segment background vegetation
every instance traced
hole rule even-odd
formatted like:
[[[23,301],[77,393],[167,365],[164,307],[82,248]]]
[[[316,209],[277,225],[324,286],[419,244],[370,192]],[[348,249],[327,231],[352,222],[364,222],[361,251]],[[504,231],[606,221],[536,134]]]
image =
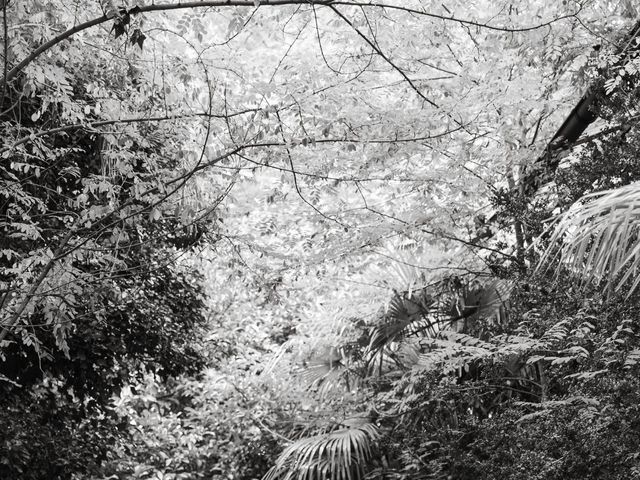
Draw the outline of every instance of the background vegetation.
[[[639,135],[637,128],[639,14],[630,1],[505,2],[203,1],[197,3],[30,0],[1,2],[0,208],[0,477],[22,479],[402,479],[626,479],[640,477],[638,282]]]

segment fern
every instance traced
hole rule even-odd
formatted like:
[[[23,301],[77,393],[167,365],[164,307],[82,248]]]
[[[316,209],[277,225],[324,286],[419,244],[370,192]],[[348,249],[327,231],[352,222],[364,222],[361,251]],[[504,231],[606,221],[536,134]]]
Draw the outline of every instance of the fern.
[[[629,369],[630,369],[634,367],[640,363],[640,349],[633,349],[628,353],[624,363],[624,367],[622,368]]]
[[[419,342],[421,349],[426,352],[420,354],[416,367],[427,370],[432,370],[437,367],[446,373],[460,369],[473,362],[490,356],[495,349],[494,345],[472,336],[451,331],[441,331],[435,339],[424,339]]]
[[[439,333],[438,337],[460,345],[465,347],[474,348],[481,350],[489,351],[495,348],[494,344],[484,341],[476,337],[469,335],[461,333],[450,331],[443,330]]]
[[[562,341],[569,335],[570,321],[565,319],[558,322],[545,332],[541,338],[541,342],[546,344],[550,344],[554,342],[558,342]]]
[[[590,397],[580,396],[572,396],[559,400],[555,400],[534,404],[526,402],[516,402],[516,405],[525,405],[528,407],[533,407],[539,410],[524,415],[517,420],[516,423],[522,423],[537,419],[542,416],[545,416],[551,413],[555,409],[565,407],[579,407],[596,408],[600,406],[600,402],[596,399]]]
[[[403,411],[412,401],[412,394],[418,395],[414,401],[421,401],[421,394],[413,391],[413,386],[418,385],[425,372],[436,369],[445,374],[463,375],[471,364],[488,359],[498,361],[515,337],[487,341],[452,328],[457,320],[493,319],[502,322],[506,317],[506,307],[511,288],[507,282],[493,281],[485,285],[463,286],[459,282],[444,280],[436,284],[416,289],[410,284],[411,291],[399,292],[394,295],[378,324],[371,329],[367,347],[357,355],[347,348],[333,348],[323,354],[315,356],[308,362],[302,375],[311,386],[318,388],[320,393],[346,378],[353,366],[364,359],[363,377],[393,386],[383,402],[387,408]],[[378,431],[372,424],[320,434],[297,441],[285,449],[264,480],[358,479],[363,475],[365,462],[370,458],[372,445],[378,439]],[[409,375],[415,382],[396,384],[395,378],[408,379],[401,372],[407,369],[413,370]],[[539,346],[540,341],[527,344],[527,348]]]

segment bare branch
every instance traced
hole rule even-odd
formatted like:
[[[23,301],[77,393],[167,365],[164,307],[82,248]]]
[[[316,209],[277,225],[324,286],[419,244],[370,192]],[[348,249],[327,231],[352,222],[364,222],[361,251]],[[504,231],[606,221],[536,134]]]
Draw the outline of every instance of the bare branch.
[[[9,39],[8,35],[7,14],[7,1],[2,1],[3,25],[3,68],[2,91],[2,95],[0,98],[0,105],[4,104],[4,100],[6,92],[7,84],[8,62],[9,62],[8,55],[8,43]]]
[[[299,187],[295,168],[293,162],[293,160],[288,143],[285,138],[283,128],[280,129],[282,138],[285,143],[285,148],[289,162],[291,167],[291,171],[294,182],[294,186],[296,191],[298,195],[304,202],[325,219],[332,221],[343,227],[346,227],[340,221],[334,218],[328,216],[317,208],[304,197]],[[278,111],[276,111],[276,115],[282,126],[282,121]]]
[[[416,15],[423,16],[446,21],[458,23],[462,25],[473,26],[485,29],[510,33],[535,31],[539,29],[548,27],[553,24],[563,20],[576,17],[582,9],[582,3],[575,12],[555,18],[545,22],[525,27],[517,27],[495,26],[486,23],[482,23],[470,20],[463,19],[452,16],[448,16],[431,13],[424,11],[401,6],[374,2],[364,3],[360,3],[349,1],[333,1],[330,5],[342,5],[368,7],[375,7],[390,10],[398,10]]]
[[[336,8],[332,5],[328,6],[342,19],[382,58],[397,72],[400,74],[409,85],[418,95],[421,99],[438,110],[442,110],[441,107],[432,100],[426,97],[422,92],[401,68],[396,65],[376,44],[363,33],[343,14]],[[446,116],[452,120],[457,125],[466,131],[466,128],[463,123],[456,119],[448,112],[444,112]]]

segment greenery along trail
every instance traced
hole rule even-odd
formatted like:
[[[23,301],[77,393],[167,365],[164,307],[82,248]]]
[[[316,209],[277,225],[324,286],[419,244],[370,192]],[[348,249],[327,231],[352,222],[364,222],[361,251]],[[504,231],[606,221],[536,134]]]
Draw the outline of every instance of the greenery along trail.
[[[336,1],[256,0],[183,2],[3,0],[1,6],[0,139],[0,478],[17,479],[502,479],[640,479],[637,291],[638,245],[638,12],[630,1]]]

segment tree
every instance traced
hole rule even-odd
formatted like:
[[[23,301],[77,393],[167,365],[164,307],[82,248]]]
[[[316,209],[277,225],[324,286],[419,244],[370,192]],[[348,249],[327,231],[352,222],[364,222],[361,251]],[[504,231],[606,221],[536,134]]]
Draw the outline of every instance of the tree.
[[[60,244],[50,252],[64,257],[107,231],[118,215],[133,223],[136,216],[150,214],[155,219],[175,207],[171,203],[195,175],[219,167],[237,169],[228,159],[288,175],[286,189],[274,189],[282,198],[290,188],[300,199],[305,216],[324,221],[328,239],[339,238],[345,228],[357,229],[345,251],[380,242],[378,232],[356,226],[366,221],[389,230],[384,235],[401,235],[439,214],[423,200],[420,209],[408,202],[426,194],[435,204],[438,198],[454,191],[464,195],[492,184],[500,163],[486,173],[459,176],[460,181],[450,181],[450,170],[465,172],[470,168],[454,159],[472,156],[475,149],[487,150],[485,128],[506,112],[479,111],[482,99],[475,97],[478,80],[498,82],[502,59],[489,48],[500,36],[511,36],[509,48],[514,52],[549,26],[569,21],[578,7],[567,5],[556,11],[546,10],[544,21],[523,27],[513,25],[517,8],[489,23],[459,18],[444,9],[424,10],[421,5],[387,5],[387,9],[410,30],[424,20],[453,28],[437,30],[436,40],[422,33],[422,44],[431,44],[446,56],[434,63],[421,60],[415,37],[401,36],[392,29],[366,32],[360,26],[386,20],[382,6],[371,6],[362,12],[355,5],[328,5],[324,2],[271,2],[251,13],[253,2],[146,5],[118,8],[108,5],[67,12],[56,18],[63,32],[50,38],[48,20],[42,5],[4,7],[18,19],[34,14],[41,21],[28,29],[8,29],[4,85],[6,109],[12,106],[22,93],[35,100],[20,115],[34,123],[28,136],[8,130],[3,154],[28,153],[32,143],[43,152],[51,148],[50,140],[84,128],[87,122],[95,129],[123,126],[125,138],[97,134],[95,143],[108,147],[110,160],[98,168],[131,179],[121,185],[95,178],[75,194],[83,213],[70,230],[58,224],[54,230]],[[147,145],[151,126],[160,123],[154,137],[189,135],[199,130],[205,137],[200,145],[183,146],[184,171],[175,176],[175,163],[150,162],[138,166],[128,151],[129,144]],[[99,26],[109,25],[115,38],[111,54],[125,53],[125,61],[112,64],[114,77],[108,82],[96,76],[105,61],[98,55],[90,68],[84,60],[82,40],[88,48],[100,43]],[[290,14],[292,31],[265,30],[262,38],[282,43],[268,54],[274,66],[265,85],[264,51],[252,47],[246,23],[269,21]],[[44,265],[21,289],[8,288],[6,294],[24,289],[26,296],[6,296],[17,304],[8,320],[10,329],[30,307],[31,299],[62,257]],[[422,227],[427,237],[464,238],[469,219],[482,204],[457,200],[455,217],[435,231]],[[235,42],[233,62],[240,70],[230,74],[220,69],[216,79],[208,74],[207,63],[220,64],[231,61],[228,53],[202,45],[204,30],[219,32],[219,43]],[[367,197],[373,198],[394,177],[396,158],[404,158],[411,173],[404,179],[394,179],[395,196],[405,196],[402,203],[390,197],[385,208],[369,205]],[[148,56],[143,52],[138,60],[134,49],[145,46],[159,56],[168,43],[177,40],[187,47],[167,52],[156,72],[141,68]],[[320,160],[333,157],[340,160],[308,170],[297,169],[296,149]],[[327,215],[322,211],[335,200],[336,193],[348,199],[340,210],[363,209],[365,219],[342,213]],[[208,174],[208,181],[218,184],[210,202],[216,205],[236,180]],[[55,63],[66,57],[68,68],[92,72],[83,86]],[[386,110],[383,116],[369,107],[362,94],[377,90]],[[196,205],[181,205],[180,220],[187,223],[206,214]],[[369,87],[372,69],[382,69],[385,78],[398,78],[400,82]],[[458,31],[473,41],[488,43],[482,59],[473,52],[467,39],[454,44]],[[327,79],[316,78],[315,93],[305,96],[316,64],[326,65]],[[368,108],[349,111],[344,108],[345,85],[359,85],[348,93],[352,101]],[[452,111],[458,91],[474,92],[464,96],[464,117]],[[104,205],[90,205],[85,198],[97,191],[110,199]],[[342,52],[323,48],[339,36],[348,40]],[[479,66],[475,77],[458,73],[467,60]],[[239,75],[244,85],[239,88],[215,88],[218,81],[234,85],[231,75]],[[176,25],[158,13],[176,10],[185,12]],[[58,97],[42,96],[45,81],[51,81]],[[25,173],[34,167],[16,157],[11,163]],[[423,163],[423,143],[439,154]],[[162,155],[169,159],[178,143],[165,143]],[[100,101],[105,86],[118,91],[118,95]],[[208,119],[204,124],[183,125],[187,118]],[[391,52],[405,51],[408,60],[394,59]],[[53,123],[49,116],[54,104],[61,108]],[[551,84],[569,80],[550,76],[544,81]],[[433,110],[432,120],[425,122],[424,109]],[[360,118],[371,118],[370,125],[358,125]],[[527,7],[536,13],[543,5],[534,4]],[[227,23],[227,31],[215,27],[217,22]],[[182,122],[183,134],[171,129]],[[64,172],[76,172],[71,165],[62,167]],[[221,133],[214,141],[210,134],[218,129]],[[282,75],[287,70],[297,72],[294,77]],[[76,26],[64,30],[67,19]],[[4,114],[16,116],[15,106]],[[43,55],[61,51],[63,57]],[[435,71],[445,76],[429,79]],[[471,118],[482,119],[471,128]],[[98,171],[80,171],[82,177]],[[90,222],[94,233],[84,230]],[[25,234],[35,235],[32,225]],[[422,75],[425,85],[416,84]],[[319,28],[331,24],[333,30]]]
[[[343,403],[343,393],[329,391],[328,372],[337,380],[372,379],[372,367],[389,372],[408,367],[396,358],[395,347],[422,355],[432,346],[406,344],[407,335],[423,333],[441,321],[469,329],[466,320],[482,318],[484,303],[493,305],[503,283],[488,281],[489,272],[521,257],[523,243],[477,238],[498,188],[516,184],[536,158],[565,112],[555,106],[575,97],[575,84],[585,84],[593,36],[606,36],[629,23],[618,7],[566,2],[476,2],[455,7],[418,1],[375,4],[352,1],[211,1],[178,3],[46,2],[3,2],[2,145],[0,149],[2,244],[2,347],[20,353],[33,350],[42,357],[58,348],[55,365],[83,368],[78,351],[96,351],[108,366],[83,386],[145,370],[158,361],[158,373],[192,373],[202,363],[187,350],[200,323],[198,289],[167,264],[187,246],[210,244],[200,255],[208,259],[212,313],[227,330],[213,335],[237,371],[264,371],[256,365],[269,355],[291,367],[299,356],[316,365],[314,407],[340,408],[345,417],[362,413],[358,394]],[[488,343],[480,328],[469,336],[432,339],[453,363],[495,359],[494,378],[505,384],[502,359],[485,350],[508,348],[498,339]],[[401,377],[397,382],[360,391],[382,397],[388,417],[405,412],[388,407],[408,384],[430,383],[419,376]],[[320,422],[313,441],[299,441],[316,452],[321,440],[342,441],[350,435]],[[469,422],[495,411],[471,397],[460,404],[472,409]],[[522,234],[522,219],[511,211],[504,225]],[[95,337],[93,320],[100,331],[121,334],[122,342]],[[305,409],[291,429],[300,438],[300,423],[316,421]],[[381,292],[393,299],[389,315],[379,314]],[[167,407],[164,425],[179,425],[178,414]],[[132,408],[127,415],[151,415],[145,399],[143,408]],[[301,465],[300,458],[289,456],[279,466]],[[290,432],[265,423],[276,437]],[[105,385],[103,400],[123,384],[117,381],[112,390]],[[66,384],[69,369],[51,389]],[[243,419],[229,431],[247,430]],[[165,304],[159,293],[171,291]]]
[[[548,247],[541,262],[543,269],[558,259],[557,270],[567,268],[579,277],[583,284],[601,284],[606,291],[611,292],[626,288],[629,297],[636,291],[639,282],[635,279],[639,261],[636,233],[638,226],[635,216],[638,200],[638,176],[631,159],[637,147],[637,140],[634,128],[636,121],[635,116],[629,116],[627,111],[638,95],[638,79],[634,63],[635,53],[631,53],[629,60],[632,64],[619,69],[620,56],[606,57],[600,68],[607,72],[613,71],[617,74],[602,84],[603,92],[599,99],[601,115],[610,123],[622,125],[623,128],[603,129],[599,139],[589,138],[595,144],[580,154],[582,167],[573,167],[582,176],[586,176],[583,172],[591,170],[587,178],[592,182],[570,182],[569,177],[571,170],[564,177],[571,196],[563,202],[568,208],[553,221]],[[630,43],[637,44],[635,37]]]
[[[161,378],[200,371],[205,363],[200,347],[204,328],[202,293],[198,276],[179,266],[180,253],[201,241],[205,223],[190,215],[179,217],[198,203],[196,198],[183,198],[173,218],[163,218],[156,204],[165,194],[154,190],[164,171],[175,173],[178,161],[171,152],[181,130],[157,128],[146,120],[116,133],[96,130],[96,119],[115,102],[136,96],[128,64],[108,66],[105,57],[86,57],[79,42],[64,45],[59,54],[42,63],[25,65],[26,70],[12,69],[16,58],[70,19],[62,4],[4,2],[4,25],[3,140],[0,173],[1,282],[2,408],[2,476],[26,478],[68,478],[72,474],[97,474],[110,449],[129,436],[124,420],[114,416],[109,404],[121,387],[148,372],[156,372]],[[54,17],[48,14],[49,8],[58,8],[62,14]],[[112,120],[102,121],[103,128],[115,124]]]

